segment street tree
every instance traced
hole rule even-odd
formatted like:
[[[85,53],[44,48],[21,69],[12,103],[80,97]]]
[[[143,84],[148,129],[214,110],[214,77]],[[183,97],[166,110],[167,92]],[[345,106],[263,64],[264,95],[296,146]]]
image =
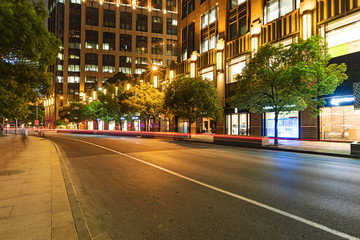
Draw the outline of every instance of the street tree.
[[[44,1],[16,0],[0,0],[0,68],[0,115],[6,116],[10,118],[25,118],[28,114],[28,104],[30,101],[35,102],[40,93],[45,95],[49,92],[51,74],[47,72],[48,66],[55,61],[61,42],[48,32],[45,24],[48,17],[47,10]]]
[[[159,91],[158,89],[153,87],[148,83],[140,85],[136,85],[133,90],[131,90],[133,94],[127,99],[126,99],[124,104],[130,107],[132,113],[139,113],[146,121],[146,131],[150,131],[150,119],[152,118],[156,119],[163,111],[163,107],[164,93]]]
[[[275,144],[278,144],[278,120],[281,112],[302,111],[309,107],[313,116],[319,115],[319,107],[324,105],[325,101],[318,98],[318,96],[330,94],[334,92],[337,86],[347,79],[346,72],[346,64],[329,64],[330,57],[327,53],[327,48],[321,36],[313,36],[307,40],[300,39],[289,47],[278,45],[265,44],[260,48],[240,75],[237,76],[237,88],[236,95],[228,99],[228,103],[232,106],[241,109],[247,109],[253,113],[261,113],[273,111],[275,115]]]
[[[107,84],[114,84],[128,80],[128,79],[127,75],[121,72],[118,72],[108,79],[106,81]]]
[[[164,104],[171,114],[187,120],[189,124],[189,133],[191,133],[191,126],[195,121],[199,121],[202,117],[213,118],[217,120],[221,120],[222,113],[222,109],[215,85],[212,81],[204,80],[200,77],[196,78],[180,77],[175,79],[170,83],[165,92]]]
[[[87,120],[91,120],[96,121],[96,128],[98,129],[100,119],[101,120],[107,120],[108,117],[106,112],[106,108],[104,107],[104,103],[98,100],[94,101],[93,101],[90,103],[85,105],[84,110],[85,117]]]
[[[75,123],[78,130],[79,123],[86,120],[85,109],[85,104],[81,102],[72,102],[68,105],[64,106],[59,109],[59,115],[60,119],[66,121],[70,123]]]

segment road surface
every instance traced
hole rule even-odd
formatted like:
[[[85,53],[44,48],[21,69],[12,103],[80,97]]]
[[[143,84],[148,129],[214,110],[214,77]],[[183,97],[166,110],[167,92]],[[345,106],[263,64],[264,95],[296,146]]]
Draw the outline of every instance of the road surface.
[[[137,138],[81,135],[56,134],[45,136],[62,149],[84,187],[111,239],[283,239],[360,239],[360,161],[351,159],[266,150],[221,146],[209,144]]]

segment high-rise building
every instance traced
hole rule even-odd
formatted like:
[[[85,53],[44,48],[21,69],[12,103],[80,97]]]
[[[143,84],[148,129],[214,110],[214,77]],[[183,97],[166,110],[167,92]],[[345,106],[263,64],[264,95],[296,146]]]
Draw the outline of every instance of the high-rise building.
[[[49,30],[62,41],[62,48],[55,63],[50,70],[54,75],[52,87],[52,95],[45,101],[47,126],[52,126],[59,108],[70,101],[85,100],[92,96],[87,91],[102,85],[109,78],[119,71],[129,75],[140,74],[155,65],[165,67],[170,65],[172,61],[176,61],[177,41],[177,0],[110,0],[106,1],[86,0],[48,0],[49,19],[48,26]]]
[[[251,114],[245,110],[232,108],[225,103],[225,99],[235,94],[236,88],[236,77],[245,68],[247,63],[251,58],[251,53],[255,51],[262,45],[267,43],[289,45],[300,37],[306,39],[313,35],[321,34],[327,42],[333,63],[347,63],[347,72],[349,79],[339,86],[333,95],[324,96],[327,103],[319,117],[312,117],[309,110],[284,113],[280,116],[279,137],[309,139],[353,140],[360,138],[360,74],[360,0],[232,0],[181,0],[179,4],[178,47],[178,63],[175,74],[186,74],[191,77],[200,76],[215,82],[224,108],[224,121],[216,124],[216,132],[232,135],[274,136],[274,113],[270,112],[263,114]],[[211,123],[212,119],[203,119],[200,125],[203,130]]]

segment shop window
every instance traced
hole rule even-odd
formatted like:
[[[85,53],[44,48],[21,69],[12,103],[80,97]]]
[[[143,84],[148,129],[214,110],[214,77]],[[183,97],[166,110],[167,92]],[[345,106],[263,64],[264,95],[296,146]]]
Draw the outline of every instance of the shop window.
[[[120,12],[120,29],[131,30],[132,28],[132,13],[126,12]]]
[[[249,134],[250,124],[250,114],[248,113],[240,113],[238,114],[231,114],[226,116],[227,126],[227,134],[230,135],[251,135]]]
[[[278,121],[278,137],[293,138],[299,138],[299,112],[295,111],[290,111],[292,112],[282,112],[279,114]],[[265,114],[265,136],[272,137],[276,136],[275,135],[275,113],[273,112],[268,112],[266,113]]]

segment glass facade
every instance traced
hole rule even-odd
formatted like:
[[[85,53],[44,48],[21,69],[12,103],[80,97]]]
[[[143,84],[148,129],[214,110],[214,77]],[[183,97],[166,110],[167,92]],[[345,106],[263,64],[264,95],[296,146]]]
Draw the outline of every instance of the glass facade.
[[[227,130],[227,134],[230,135],[249,135],[250,123],[250,114],[248,113],[238,113],[233,114],[230,114],[226,116]]]
[[[321,109],[320,118],[320,139],[327,140],[356,140],[360,139],[360,110],[354,110],[353,104],[352,106],[326,107]]]
[[[286,112],[280,113],[280,114],[278,118],[278,137],[291,138],[299,138],[299,112],[297,111],[294,111],[290,112]],[[273,112],[268,112],[266,113],[265,114],[265,136],[272,137],[276,136],[275,135],[275,113]]]

